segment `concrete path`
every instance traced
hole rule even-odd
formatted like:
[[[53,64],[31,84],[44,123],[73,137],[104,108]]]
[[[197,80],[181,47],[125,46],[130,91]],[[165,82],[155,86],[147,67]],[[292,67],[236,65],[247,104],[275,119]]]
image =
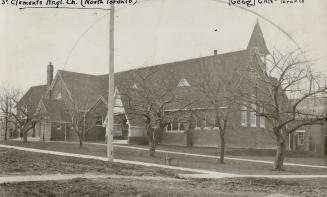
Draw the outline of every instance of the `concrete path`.
[[[159,164],[149,163],[134,161],[124,160],[118,159],[114,159],[114,162],[137,165],[152,167],[156,167],[168,169],[175,170],[190,172],[195,173],[214,174],[224,176],[228,176],[233,174],[215,172],[217,171],[212,171],[197,169],[188,168],[173,166],[163,165]],[[107,161],[107,158],[105,157],[94,156],[90,155],[86,155],[70,153],[53,151],[37,149],[29,148],[14,146],[4,145],[0,144],[0,147],[6,148],[10,148],[18,150],[27,151],[32,152],[49,154],[63,156],[67,156],[80,158],[91,159],[106,161]]]
[[[178,174],[177,178],[188,179],[212,179],[231,178],[263,178],[282,179],[312,179],[323,178],[327,178],[327,175],[234,175],[236,174],[223,176],[212,174]]]
[[[139,180],[160,181],[179,182],[184,180],[174,178],[162,177],[139,176],[128,176],[114,175],[94,174],[50,174],[48,175],[34,175],[18,176],[14,176],[0,177],[0,184],[9,183],[20,182],[41,181],[52,181],[65,180],[69,180],[77,178],[95,179],[99,179],[99,178],[103,179],[107,178],[112,179],[120,179]]]
[[[179,155],[190,156],[208,158],[218,159],[221,157],[217,156],[200,154],[187,153],[174,151],[168,151],[164,150],[156,149],[156,152],[163,153],[174,154]],[[245,159],[233,157],[225,157],[226,160],[230,160],[246,162],[262,163],[267,164],[272,164],[275,162],[271,161],[259,160],[249,159]],[[291,163],[285,162],[284,165],[289,166],[307,167],[312,168],[316,168],[327,169],[327,166],[315,165],[301,164],[295,163]],[[114,148],[115,147],[130,149],[135,150],[148,151],[148,149],[129,145],[128,146],[124,145],[122,145],[114,144]],[[98,143],[93,143],[83,142],[86,144],[97,145],[106,146],[106,144]],[[76,142],[64,142],[60,141],[60,143],[78,143]]]

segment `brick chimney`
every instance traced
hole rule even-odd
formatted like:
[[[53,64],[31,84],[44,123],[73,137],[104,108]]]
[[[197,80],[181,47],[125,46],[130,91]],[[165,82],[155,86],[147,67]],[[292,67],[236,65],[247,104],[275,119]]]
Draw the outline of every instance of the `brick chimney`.
[[[218,50],[215,49],[214,51],[214,55],[217,55],[218,54]]]
[[[49,65],[47,67],[47,85],[50,86],[53,80],[53,70],[54,70],[53,66],[51,62],[49,62]]]

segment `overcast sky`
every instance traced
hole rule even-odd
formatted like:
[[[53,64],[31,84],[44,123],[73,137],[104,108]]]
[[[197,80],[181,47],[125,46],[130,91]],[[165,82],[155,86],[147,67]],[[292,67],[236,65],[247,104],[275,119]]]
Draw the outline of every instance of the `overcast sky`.
[[[249,40],[253,28],[258,17],[252,13],[211,0],[149,0],[143,3],[138,3],[134,6],[128,6],[118,9],[116,13],[115,39],[116,49],[115,70],[120,71],[145,66],[211,55],[215,49],[222,53],[245,49]],[[108,72],[108,26],[109,17],[105,11],[86,10],[34,9],[22,10],[0,7],[0,86],[14,86],[26,90],[31,86],[46,84],[46,66],[51,60],[56,69],[63,69],[71,71],[95,74],[103,74]],[[306,1],[304,4],[288,5],[275,4],[271,5],[260,5],[250,9],[268,18],[289,33],[307,53],[309,58],[318,60],[314,68],[318,71],[327,71],[327,0]],[[292,50],[297,47],[279,30],[264,20],[259,18],[260,24],[268,46],[269,50]]]

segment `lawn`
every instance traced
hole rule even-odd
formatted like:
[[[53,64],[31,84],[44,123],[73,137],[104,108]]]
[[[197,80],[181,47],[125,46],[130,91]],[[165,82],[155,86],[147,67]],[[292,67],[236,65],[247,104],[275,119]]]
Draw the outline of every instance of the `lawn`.
[[[182,173],[179,171],[170,170],[166,170],[159,168],[145,167],[126,164],[105,162],[97,160],[58,156],[46,154],[21,151],[16,150],[12,149],[0,148],[0,176],[29,175],[56,174],[82,174],[86,173],[105,174],[123,175],[144,176],[163,176],[174,177],[178,173]]]
[[[272,164],[268,164],[227,160],[225,164],[218,164],[217,159],[179,155],[173,154],[169,154],[173,158],[172,163],[175,166],[218,171],[218,172],[222,172],[238,174],[309,174],[327,174],[327,169],[311,168],[306,167],[290,166],[285,166],[285,171],[278,172],[272,170]],[[14,141],[9,141],[5,143],[9,145],[23,146],[27,147],[34,148],[64,152],[100,156],[106,156],[106,146],[100,145],[85,144],[81,150],[77,144],[64,143],[56,142],[47,143],[43,142],[32,142],[25,144],[20,142]],[[157,153],[155,158],[149,158],[147,151],[136,150],[117,147],[114,150],[115,158],[136,161],[151,162],[153,163],[164,164],[164,159],[166,155],[163,153]]]
[[[200,196],[206,196],[239,197],[243,196],[254,197],[268,196],[275,193],[296,196],[327,196],[327,179],[292,179],[282,180],[262,178],[228,178],[216,180],[187,180],[179,182],[144,180],[120,179],[84,179],[78,178],[71,180],[59,181],[27,182],[0,184],[0,197],[19,197],[23,196],[30,197],[68,197],[81,196],[85,197],[114,196],[133,197]],[[180,171],[175,171],[156,168],[117,163],[113,163],[95,160],[28,152],[17,150],[4,148],[0,148],[0,176],[50,174],[92,173],[101,174],[110,174],[130,176],[174,177],[176,173],[184,173]],[[49,143],[39,143],[28,143],[27,146],[32,147],[37,147],[46,146],[50,148],[73,151],[77,153],[92,153],[95,151],[99,155],[104,154],[103,146],[89,145],[85,145],[83,149],[79,149],[77,144]],[[143,157],[140,150],[139,152],[134,152],[134,157]],[[122,150],[117,149],[118,153],[125,154]],[[161,160],[158,156],[156,159]]]
[[[267,149],[227,149],[225,152],[226,157],[235,157],[245,159],[249,159],[269,161],[274,161],[275,150]],[[286,155],[285,162],[296,163],[311,165],[318,165],[327,166],[327,157],[319,157],[312,155],[308,152],[302,151],[286,151]],[[218,148],[208,147],[189,147],[165,145],[158,145],[157,149],[167,151],[171,151],[187,153],[199,154],[215,156],[218,156],[219,153]],[[143,148],[147,148],[147,146],[141,145],[131,145],[133,146]],[[131,146],[129,145],[122,145],[125,146]]]
[[[221,179],[212,181],[194,180],[181,182],[153,181],[148,181],[144,180],[140,181],[121,179],[81,179],[79,178],[68,181],[57,181],[39,182],[17,183],[0,185],[0,196],[5,197],[17,197],[26,196],[41,197],[45,196],[52,197],[71,197],[75,196],[92,197],[108,196],[137,197],[161,197],[190,196],[213,197],[217,196],[226,197],[259,197],[268,196],[272,194],[280,194],[296,196],[326,196],[327,192],[327,179],[305,180],[285,180],[263,179],[254,178],[228,179]]]

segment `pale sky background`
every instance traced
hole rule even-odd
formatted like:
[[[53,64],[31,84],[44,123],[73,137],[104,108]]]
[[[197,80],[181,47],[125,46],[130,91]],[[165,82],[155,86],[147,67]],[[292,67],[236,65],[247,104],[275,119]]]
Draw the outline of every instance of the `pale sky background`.
[[[116,48],[115,71],[121,71],[140,67],[211,55],[216,48],[219,53],[223,53],[245,49],[258,16],[212,0],[149,0],[145,2],[118,9],[116,13],[115,40]],[[102,17],[107,11],[84,10],[36,9],[20,10],[16,8],[0,7],[0,86],[13,86],[26,91],[30,86],[46,84],[46,67],[49,61],[53,62],[55,69],[63,69],[71,71],[94,74],[103,74],[108,73],[108,40],[109,16]],[[305,4],[287,5],[278,4],[268,5],[259,5],[251,9],[263,15],[273,21],[290,34],[307,53],[308,58],[318,60],[315,66],[316,71],[327,71],[327,0],[305,0]],[[297,47],[281,32],[265,21],[259,18],[260,24],[270,52],[275,49],[282,50],[292,50]],[[70,52],[75,45],[74,51]],[[93,24],[91,29],[87,30]]]

